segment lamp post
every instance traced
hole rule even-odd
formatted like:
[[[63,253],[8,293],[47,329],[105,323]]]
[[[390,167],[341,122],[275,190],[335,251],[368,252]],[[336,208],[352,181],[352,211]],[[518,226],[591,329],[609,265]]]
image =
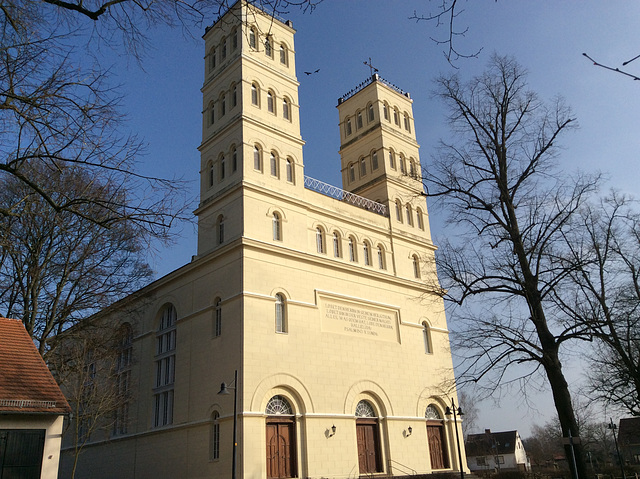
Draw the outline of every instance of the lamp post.
[[[464,415],[462,410],[460,407],[456,407],[453,398],[451,398],[451,408],[447,407],[445,411],[445,415],[449,416],[453,414],[454,421],[454,425],[456,436],[456,440],[459,459],[460,477],[464,479],[464,472],[462,463],[462,459],[457,422],[457,417],[460,416],[460,417]]]
[[[229,389],[234,390],[234,398],[233,421],[233,445],[232,468],[232,479],[236,479],[237,457],[237,382],[238,372],[236,369],[233,382],[233,387],[227,385],[225,382],[221,383],[221,390],[216,394],[221,395],[230,395]]]
[[[607,427],[613,432],[615,446],[616,448],[616,452],[620,466],[622,475],[622,479],[626,479],[624,468],[623,459],[619,451],[618,443],[616,435],[616,431],[617,427],[613,422],[611,417],[610,422]]]

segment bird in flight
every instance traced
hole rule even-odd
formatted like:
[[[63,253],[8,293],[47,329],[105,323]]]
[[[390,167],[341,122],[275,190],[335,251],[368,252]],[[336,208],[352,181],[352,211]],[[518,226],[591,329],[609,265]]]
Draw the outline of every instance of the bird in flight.
[[[303,72],[307,75],[311,75],[319,72],[321,70],[319,69],[314,70],[316,71],[310,72],[305,71]]]

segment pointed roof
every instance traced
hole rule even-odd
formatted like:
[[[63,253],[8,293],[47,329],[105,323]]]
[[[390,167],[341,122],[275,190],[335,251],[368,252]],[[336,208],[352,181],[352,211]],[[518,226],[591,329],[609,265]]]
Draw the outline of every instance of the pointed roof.
[[[486,429],[485,432],[480,434],[469,434],[465,443],[466,456],[481,456],[495,454],[509,454],[515,452],[515,448],[517,436],[517,430],[498,432],[492,432]]]
[[[71,412],[68,403],[21,321],[0,317],[0,414],[15,413],[31,414],[35,413],[63,414]]]

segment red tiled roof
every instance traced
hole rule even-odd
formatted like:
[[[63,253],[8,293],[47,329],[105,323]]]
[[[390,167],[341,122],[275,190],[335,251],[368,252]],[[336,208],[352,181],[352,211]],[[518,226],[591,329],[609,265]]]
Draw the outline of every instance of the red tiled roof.
[[[0,414],[9,413],[41,413],[62,414],[70,412],[69,405],[22,323],[18,320],[0,318]]]

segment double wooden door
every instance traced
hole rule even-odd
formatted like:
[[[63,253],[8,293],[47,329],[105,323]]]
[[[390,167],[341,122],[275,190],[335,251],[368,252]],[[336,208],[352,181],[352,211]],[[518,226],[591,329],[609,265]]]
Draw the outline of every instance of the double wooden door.
[[[446,448],[446,444],[444,436],[444,429],[442,424],[432,425],[427,424],[427,434],[430,454],[431,466],[432,469],[444,469],[449,467],[448,457]]]
[[[356,425],[357,440],[359,467],[359,473],[371,473],[382,472],[382,463],[380,453],[379,435],[378,430],[378,425],[376,420],[358,419]]]
[[[294,421],[268,421],[266,425],[266,439],[267,449],[266,453],[267,465],[267,478],[287,478],[296,477],[295,456],[296,458],[295,446]]]

